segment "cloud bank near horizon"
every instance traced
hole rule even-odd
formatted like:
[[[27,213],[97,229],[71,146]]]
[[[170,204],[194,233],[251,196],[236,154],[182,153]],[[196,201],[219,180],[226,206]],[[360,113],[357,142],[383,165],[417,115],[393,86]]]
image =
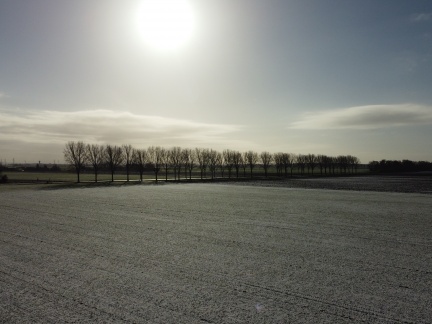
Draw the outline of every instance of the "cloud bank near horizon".
[[[351,107],[343,109],[338,109],[312,113],[307,113],[302,116],[302,119],[292,123],[287,127],[290,129],[320,130],[327,129],[351,129],[362,130],[383,128],[407,126],[426,125],[432,125],[432,106],[428,106],[413,104],[397,104],[395,105],[372,105]]]
[[[72,140],[81,140],[88,143],[121,145],[128,144],[144,148],[150,145],[158,145],[165,146],[168,142],[172,145],[195,146],[218,144],[218,145],[230,143],[230,135],[242,129],[242,125],[236,125],[201,123],[188,120],[174,119],[157,116],[140,115],[126,112],[107,110],[93,110],[69,112],[53,111],[33,111],[17,109],[0,109],[0,134],[9,141],[40,144],[63,144]]]

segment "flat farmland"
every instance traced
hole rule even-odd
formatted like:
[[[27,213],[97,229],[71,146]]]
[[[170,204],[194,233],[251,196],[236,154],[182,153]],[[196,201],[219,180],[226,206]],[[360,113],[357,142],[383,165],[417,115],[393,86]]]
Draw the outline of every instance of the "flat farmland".
[[[430,194],[290,188],[227,184],[201,184],[197,183],[54,189],[44,190],[28,187],[0,192],[0,321],[7,323],[95,323],[319,323],[432,323],[432,200]]]

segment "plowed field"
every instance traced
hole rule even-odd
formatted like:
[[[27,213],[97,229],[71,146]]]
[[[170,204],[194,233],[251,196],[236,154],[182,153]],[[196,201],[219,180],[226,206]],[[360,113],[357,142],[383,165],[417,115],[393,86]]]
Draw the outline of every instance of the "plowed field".
[[[15,323],[103,322],[176,323],[339,323],[365,322],[370,323],[432,323],[432,198],[426,194],[288,188],[214,184],[170,184],[48,190],[4,190],[0,192],[0,322]]]

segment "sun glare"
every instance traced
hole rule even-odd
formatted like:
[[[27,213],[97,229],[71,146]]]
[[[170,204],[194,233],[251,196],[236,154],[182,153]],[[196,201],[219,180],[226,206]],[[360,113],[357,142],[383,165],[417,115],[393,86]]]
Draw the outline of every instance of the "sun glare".
[[[186,43],[191,37],[194,31],[195,23],[194,15],[190,3],[186,0],[144,0],[140,16],[142,33],[146,43],[152,47],[159,49],[172,49],[177,48]]]

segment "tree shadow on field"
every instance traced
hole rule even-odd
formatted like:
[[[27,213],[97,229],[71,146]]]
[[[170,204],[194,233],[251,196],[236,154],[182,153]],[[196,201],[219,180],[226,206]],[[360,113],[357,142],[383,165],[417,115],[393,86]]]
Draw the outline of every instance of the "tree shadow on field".
[[[65,183],[51,184],[39,187],[39,190],[51,190],[72,189],[95,188],[100,188],[113,187],[117,188],[120,187],[139,186],[156,185],[156,183],[147,181],[146,182],[134,181],[113,181],[115,182],[107,181],[102,181],[98,182],[91,182],[69,183],[71,182]],[[157,185],[163,185],[164,183],[158,181]]]

